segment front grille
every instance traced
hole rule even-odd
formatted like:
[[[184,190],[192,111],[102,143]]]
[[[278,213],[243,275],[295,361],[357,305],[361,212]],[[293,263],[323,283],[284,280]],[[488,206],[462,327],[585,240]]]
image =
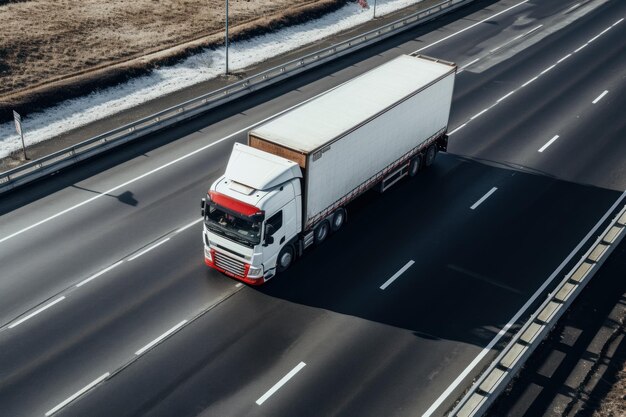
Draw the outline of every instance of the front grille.
[[[232,258],[220,252],[214,251],[215,261],[215,265],[219,268],[241,277],[245,277],[245,264],[238,260]]]

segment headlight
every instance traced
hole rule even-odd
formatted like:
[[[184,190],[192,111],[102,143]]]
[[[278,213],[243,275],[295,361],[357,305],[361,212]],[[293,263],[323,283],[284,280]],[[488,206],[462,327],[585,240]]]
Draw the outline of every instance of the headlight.
[[[211,250],[205,247],[204,251],[205,257],[205,259],[209,261],[209,262],[213,262]]]
[[[256,267],[250,266],[248,270],[248,277],[249,277],[253,278],[262,276],[263,270],[262,266],[260,267]]]

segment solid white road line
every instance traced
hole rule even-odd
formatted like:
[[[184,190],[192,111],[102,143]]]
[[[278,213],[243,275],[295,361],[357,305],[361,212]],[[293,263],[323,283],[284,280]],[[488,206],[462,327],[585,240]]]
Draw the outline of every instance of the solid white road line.
[[[559,138],[559,135],[556,135],[551,139],[543,146],[537,151],[541,153],[546,149],[555,141]]]
[[[521,87],[525,87],[531,83],[538,79],[539,76],[536,76],[534,77],[523,84]]]
[[[572,56],[572,54],[570,53],[568,54],[557,61],[557,64],[562,62]]]
[[[47,412],[46,411],[45,416],[49,416],[55,413],[67,405],[104,380],[110,376],[110,373],[107,372],[71,396]]]
[[[572,11],[580,6],[580,3],[576,3],[565,11],[562,13],[566,14],[571,11]]]
[[[597,98],[592,101],[592,104],[595,104],[603,98],[608,92],[608,90],[605,90],[604,92],[600,94]]]
[[[383,284],[380,287],[381,290],[384,290],[391,284],[399,277],[408,269],[414,264],[414,260],[410,260],[409,262],[398,271],[390,278]]]
[[[167,238],[157,243],[141,252],[135,255],[128,259],[128,261],[131,261],[154,249],[159,246],[165,243],[171,239],[169,238]]]
[[[514,91],[511,91],[497,100],[496,103],[498,103],[505,99],[516,92],[516,90],[512,90]]]
[[[486,108],[484,109],[470,118],[470,120],[473,120],[489,110],[491,108]]]
[[[584,48],[589,44],[586,43],[584,44],[580,47],[575,50],[574,53],[576,53],[583,49]]]
[[[482,58],[479,57],[464,65],[457,71],[457,74],[461,73],[463,70],[477,62]]]
[[[568,256],[520,309],[494,338],[458,376],[428,409],[421,417],[430,417],[437,409],[463,381],[468,375],[499,341],[510,327],[516,322],[535,301],[561,272],[561,271],[579,251],[586,242],[596,233],[599,228],[622,201],[626,196],[626,190],[620,196],[596,224],[571,252]]]
[[[306,364],[303,362],[301,362],[294,368],[263,395],[256,402],[256,404],[261,405],[272,395],[301,370]]]
[[[555,67],[556,67],[556,64],[554,64],[549,67],[543,70],[540,74],[541,75],[545,74],[546,73]]]
[[[234,286],[237,288],[244,286],[243,285],[243,283],[238,283]]]
[[[187,323],[187,320],[185,319],[149,343],[134,353],[138,356],[142,354],[163,340]]]
[[[476,26],[494,18],[495,17],[507,12],[523,4],[528,2],[530,0],[525,0],[512,6],[504,10],[497,13],[477,22],[465,28],[443,38],[430,44],[419,49],[414,52],[420,52],[430,47],[440,43],[448,39],[468,30]]]
[[[55,300],[36,310],[30,314],[14,322],[7,327],[11,329],[28,320],[38,314],[58,303],[64,300],[66,296],[61,296]]]
[[[612,25],[601,32],[600,33],[589,40],[588,43],[591,43],[601,36],[613,27]]]
[[[182,227],[176,231],[176,233],[180,233],[189,228],[195,225],[203,220],[204,219],[200,218],[192,222],[187,225]]]
[[[123,263],[123,261],[118,261],[118,262],[108,267],[97,273],[77,284],[76,283],[76,287],[80,287],[85,284],[102,275],[116,267]]]
[[[620,23],[625,19],[623,18],[620,19],[613,24],[612,27],[615,26]]]
[[[475,209],[494,193],[497,189],[497,187],[494,187],[489,191],[482,197],[470,207],[471,211]]]
[[[466,123],[465,123],[461,125],[452,131],[448,133],[449,136],[455,133],[461,129],[468,124]]]

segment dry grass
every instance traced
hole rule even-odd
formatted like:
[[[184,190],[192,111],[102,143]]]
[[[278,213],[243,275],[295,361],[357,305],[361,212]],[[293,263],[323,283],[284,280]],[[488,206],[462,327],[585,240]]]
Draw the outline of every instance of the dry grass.
[[[56,82],[105,68],[177,46],[169,57],[180,57],[185,51],[186,42],[202,39],[201,43],[195,42],[191,47],[214,45],[223,41],[225,2],[221,0],[54,0],[0,1],[0,103],[23,102],[23,94],[40,87],[52,86]],[[310,13],[315,7],[327,10],[337,7],[346,0],[229,0],[229,13],[233,36],[271,30],[273,26],[292,22],[302,10]],[[142,61],[143,68],[169,56],[156,54],[154,60]],[[285,22],[285,16],[290,16],[290,22]]]

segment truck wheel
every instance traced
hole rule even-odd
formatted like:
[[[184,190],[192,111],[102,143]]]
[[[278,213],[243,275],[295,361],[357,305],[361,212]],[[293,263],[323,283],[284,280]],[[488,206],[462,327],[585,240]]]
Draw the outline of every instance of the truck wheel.
[[[435,145],[430,145],[426,151],[425,158],[425,165],[426,167],[430,167],[433,163],[435,159],[437,152]]]
[[[278,272],[282,272],[288,269],[294,261],[295,253],[293,246],[290,244],[284,246],[279,253],[277,260],[277,268]]]
[[[329,233],[330,229],[328,221],[324,220],[315,228],[315,243],[318,244],[322,243],[327,237]]]
[[[333,215],[331,224],[331,228],[333,232],[337,231],[342,227],[345,222],[346,216],[346,210],[342,208],[338,208]]]
[[[418,172],[420,168],[421,162],[421,155],[417,155],[411,159],[409,163],[408,172],[409,177],[414,177]]]

